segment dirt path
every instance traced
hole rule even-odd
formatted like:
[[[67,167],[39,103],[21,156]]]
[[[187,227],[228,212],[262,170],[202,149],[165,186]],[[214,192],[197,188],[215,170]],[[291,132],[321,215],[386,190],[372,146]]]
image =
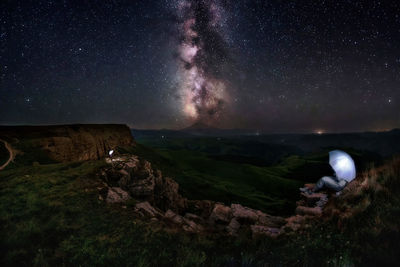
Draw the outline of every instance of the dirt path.
[[[3,142],[10,155],[8,160],[1,166],[0,165],[0,170],[2,170],[12,161],[13,161],[14,158],[14,154],[11,146],[5,141],[1,139],[0,140],[2,142]]]

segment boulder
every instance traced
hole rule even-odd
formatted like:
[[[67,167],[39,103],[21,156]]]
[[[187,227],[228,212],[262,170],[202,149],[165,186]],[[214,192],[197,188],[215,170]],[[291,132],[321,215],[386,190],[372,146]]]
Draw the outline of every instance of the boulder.
[[[184,216],[185,219],[193,221],[196,223],[202,224],[203,222],[204,224],[204,219],[201,217],[197,215],[190,213],[186,213]]]
[[[155,183],[154,176],[150,175],[145,179],[132,179],[132,181],[128,186],[129,192],[131,193],[132,197],[139,199],[146,200],[152,203],[153,203],[154,199],[154,193]]]
[[[259,216],[257,224],[274,228],[279,228],[285,224],[286,224],[286,220],[282,217],[276,216],[272,216],[268,214],[266,214],[260,211],[257,211],[257,212]]]
[[[251,209],[247,207],[243,207],[242,205],[238,204],[232,204],[231,206],[233,217],[234,217],[241,223],[253,223],[257,221],[259,216],[258,215],[256,210]]]
[[[150,176],[153,176],[153,171],[151,165],[151,163],[146,160],[139,159],[138,161],[135,161],[136,167],[133,168],[131,174],[131,176],[134,178],[132,179],[139,180],[146,179]],[[125,162],[124,166],[125,167],[126,166],[126,162]]]
[[[197,215],[205,219],[210,217],[211,214],[214,206],[214,204],[212,201],[208,200],[188,200],[188,205],[190,210]]]
[[[237,220],[236,218],[232,218],[229,224],[226,228],[227,232],[231,235],[237,235],[238,231],[239,230],[241,225],[240,224]]]
[[[123,165],[122,168],[128,172],[130,174],[131,174],[135,173],[138,169],[139,161],[138,157],[134,155],[130,155],[129,160],[126,160]]]
[[[179,194],[179,184],[172,179],[167,177],[163,177],[157,176],[154,181],[155,181],[154,193],[155,203],[157,206],[163,210],[171,209],[172,210],[179,213],[183,211],[187,208],[187,200]],[[160,172],[158,175],[162,173]]]
[[[141,202],[136,204],[135,207],[135,211],[138,212],[139,212],[150,217],[163,217],[163,215],[160,211],[156,210],[153,206],[151,206],[149,202],[145,201],[146,202]]]
[[[215,223],[219,223],[226,224],[230,222],[232,216],[232,212],[231,208],[220,203],[216,203],[214,206],[214,207],[210,216],[210,220]]]
[[[184,231],[191,232],[200,232],[204,230],[204,228],[199,224],[197,224],[193,221],[183,217],[177,214],[171,210],[167,210],[167,211],[165,214],[165,218],[169,220],[175,224],[182,226],[182,228]]]
[[[320,207],[312,207],[298,206],[296,209],[296,214],[301,215],[305,215],[318,216],[322,215],[322,208]]]
[[[167,210],[165,214],[165,218],[169,219],[171,221],[176,224],[179,224],[180,225],[184,223],[184,221],[183,217],[177,214],[171,210]]]
[[[109,203],[119,203],[124,202],[130,199],[129,193],[125,191],[118,187],[110,187],[112,188],[108,188],[108,190],[106,198],[106,202]]]

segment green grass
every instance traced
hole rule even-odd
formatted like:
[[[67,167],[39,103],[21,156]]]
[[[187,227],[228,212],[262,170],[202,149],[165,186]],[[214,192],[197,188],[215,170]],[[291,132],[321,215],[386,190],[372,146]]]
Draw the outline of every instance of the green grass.
[[[399,192],[400,171],[389,171],[378,175],[377,180],[388,189],[379,193],[369,189],[363,192],[373,203],[363,212],[346,222],[346,227],[339,231],[335,221],[319,222],[303,232],[277,239],[259,238],[252,240],[247,230],[236,239],[212,235],[192,235],[184,233],[167,233],[154,223],[138,221],[133,215],[129,207],[125,209],[118,205],[108,205],[98,199],[97,187],[100,182],[95,174],[103,165],[103,161],[82,162],[63,164],[24,164],[20,161],[12,167],[0,172],[0,266],[108,266],[112,265],[125,266],[304,266],[346,266],[354,264],[361,266],[382,264],[391,265],[398,262],[397,246],[399,242]],[[286,157],[282,164],[266,168],[262,167],[212,160],[200,152],[192,153],[181,151],[155,150],[139,145],[135,150],[153,163],[165,167],[164,173],[186,171],[180,179],[192,179],[200,185],[208,181],[210,188],[192,187],[190,182],[183,187],[205,194],[233,192],[255,204],[264,203],[275,203],[283,198],[274,199],[277,193],[269,195],[258,189],[263,186],[272,192],[290,185],[290,180],[281,177],[304,165],[306,161],[319,163],[319,157]],[[248,180],[241,180],[237,174],[246,175]],[[270,177],[275,180],[263,179],[259,177]],[[238,191],[242,186],[245,193]],[[217,181],[218,175],[224,178]],[[183,162],[176,162],[179,157]]]
[[[336,203],[336,208],[342,211],[349,210],[352,212],[352,216],[340,220],[340,225],[344,234],[351,236],[353,240],[352,249],[353,258],[361,265],[382,266],[397,266],[400,259],[398,252],[400,241],[400,158],[397,158],[378,168],[373,167],[363,174],[364,183],[358,193],[352,194],[340,202]]]
[[[112,265],[125,266],[220,266],[240,264],[259,264],[267,262],[281,262],[292,263],[302,259],[307,251],[303,249],[287,257],[283,257],[289,250],[304,242],[301,238],[294,243],[283,240],[276,241],[268,239],[251,240],[248,232],[237,239],[223,238],[217,235],[207,236],[178,233],[166,233],[154,225],[142,222],[135,219],[129,209],[124,209],[117,205],[108,205],[98,199],[97,187],[99,182],[94,174],[103,164],[99,161],[67,164],[55,164],[21,167],[10,169],[0,173],[0,262],[1,266],[108,266]],[[319,243],[307,244],[307,249],[317,248],[323,250]],[[334,253],[332,248],[330,253]]]
[[[178,234],[174,235],[156,231],[138,221],[134,220],[130,211],[119,206],[107,205],[98,199],[97,187],[100,181],[95,178],[94,174],[104,163],[99,161],[82,163],[64,164],[55,164],[15,168],[0,173],[0,257],[2,266],[29,266],[33,265],[44,266],[67,265],[75,266],[79,265],[89,266],[98,265],[105,266],[114,265],[147,266],[159,264],[164,265],[175,265],[192,266],[204,262],[206,253],[202,247],[209,244],[190,236]],[[190,245],[193,239],[197,241]]]
[[[298,189],[306,182],[316,182],[321,176],[330,175],[334,172],[328,164],[328,152],[333,148],[328,148],[306,155],[302,154],[299,150],[291,146],[276,144],[271,144],[246,138],[192,137],[183,138],[179,137],[145,137],[138,140],[139,144],[131,152],[149,160],[166,174],[174,178],[180,185],[181,194],[190,199],[210,199],[228,204],[238,202],[250,207],[274,214],[285,215],[293,213],[298,195]],[[376,156],[369,152],[362,152],[351,149],[345,148],[355,159],[360,170],[364,169],[366,163],[377,160]]]
[[[43,266],[66,265],[77,266],[112,265],[147,266],[167,265],[172,266],[194,266],[201,265],[212,266],[234,262],[248,261],[255,262],[251,250],[255,249],[254,244],[249,243],[248,235],[227,245],[227,238],[221,239],[216,236],[198,236],[181,233],[167,233],[135,220],[130,211],[117,205],[107,205],[98,199],[97,187],[100,181],[93,174],[105,163],[99,161],[79,163],[39,165],[13,168],[0,173],[0,257],[2,266],[19,266],[36,265]],[[264,247],[270,246],[272,241],[268,240],[262,242]]]

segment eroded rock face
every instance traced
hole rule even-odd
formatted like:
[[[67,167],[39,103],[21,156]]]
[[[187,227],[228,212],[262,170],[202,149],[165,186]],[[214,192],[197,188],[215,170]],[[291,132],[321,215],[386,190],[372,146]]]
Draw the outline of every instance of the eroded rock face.
[[[192,208],[194,213],[199,216],[203,218],[209,218],[213,210],[215,202],[208,200],[187,200],[187,205],[191,207]]]
[[[110,165],[101,172],[101,177],[106,183],[108,190],[106,200],[111,203],[122,202],[131,197],[140,201],[135,207],[135,212],[144,217],[150,217],[152,221],[157,221],[165,223],[189,232],[202,232],[206,231],[219,232],[235,236],[245,229],[251,230],[253,236],[264,235],[275,238],[281,234],[299,230],[307,226],[309,221],[322,214],[322,209],[328,200],[327,194],[319,193],[310,195],[302,194],[302,200],[297,202],[296,215],[285,219],[278,216],[272,216],[261,211],[237,204],[226,205],[207,200],[188,200],[179,194],[179,186],[173,179],[163,176],[161,171],[152,168],[151,164],[145,160],[141,160],[132,154],[105,159]]]
[[[286,222],[287,221],[283,218],[278,216],[272,216],[268,214],[257,211],[259,215],[258,220],[258,224],[261,225],[275,228],[279,228],[283,226]]]
[[[231,208],[220,203],[216,203],[214,207],[210,216],[210,220],[215,223],[220,223],[224,224],[225,223],[229,223],[232,217],[232,212]]]
[[[232,219],[229,224],[226,228],[227,232],[231,235],[237,235],[241,225],[237,220],[236,218],[232,218]]]
[[[188,220],[188,216],[183,217],[178,214],[177,214],[171,210],[168,210],[165,214],[165,218],[169,219],[173,223],[182,227],[182,229],[188,232],[200,232],[204,230],[203,226],[189,219]]]
[[[160,209],[165,211],[169,209],[179,213],[186,209],[186,199],[179,194],[179,185],[169,177],[163,177],[161,171],[153,169],[150,162],[144,160],[140,160],[137,156],[131,155],[125,155],[106,159],[107,163],[109,163],[109,167],[103,169],[100,175],[103,180],[110,186],[117,186],[128,192],[132,198],[142,201],[146,201]]]
[[[149,202],[145,201],[146,202],[142,202],[135,205],[135,210],[142,213],[143,215],[151,217],[163,217],[164,214],[160,211],[151,206]]]
[[[170,178],[166,177],[165,178],[161,176],[161,172],[160,171],[156,179],[154,194],[155,194],[155,204],[163,210],[170,209],[178,213],[184,211],[187,207],[187,200],[179,194],[179,184]]]
[[[29,150],[36,151],[44,151],[50,159],[59,162],[65,162],[89,160],[96,160],[108,155],[109,150],[119,147],[123,147],[135,145],[132,135],[128,126],[119,124],[77,124],[73,125],[58,125],[36,126],[5,126],[1,127],[1,135],[15,140],[29,140]]]
[[[259,215],[258,215],[256,210],[249,208],[241,206],[243,205],[237,204],[232,204],[231,207],[233,215],[239,222],[244,223],[244,222],[255,223],[258,219]]]

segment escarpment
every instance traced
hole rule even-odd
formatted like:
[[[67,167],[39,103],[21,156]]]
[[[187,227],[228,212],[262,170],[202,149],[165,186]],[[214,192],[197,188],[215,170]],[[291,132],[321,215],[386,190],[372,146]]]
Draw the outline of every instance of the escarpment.
[[[23,147],[22,152],[31,151],[43,151],[51,159],[58,162],[80,161],[89,160],[96,160],[101,158],[108,154],[109,150],[121,147],[134,145],[134,141],[129,128],[125,125],[110,124],[104,125],[88,124],[90,125],[81,124],[76,125],[33,126],[4,126],[0,127],[0,137],[4,138]]]

